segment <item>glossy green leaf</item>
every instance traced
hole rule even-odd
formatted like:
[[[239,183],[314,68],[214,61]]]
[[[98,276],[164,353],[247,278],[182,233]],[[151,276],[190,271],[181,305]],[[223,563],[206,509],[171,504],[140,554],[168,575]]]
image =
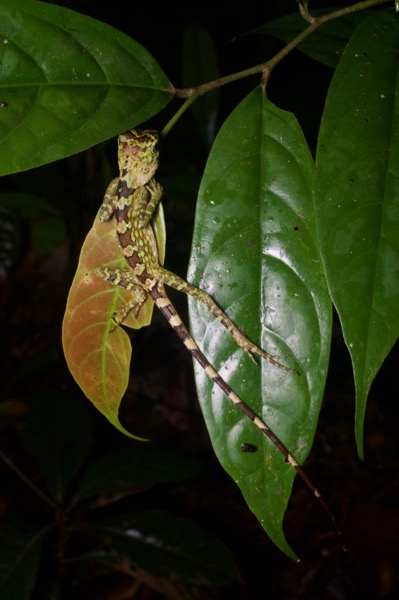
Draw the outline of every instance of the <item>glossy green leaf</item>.
[[[312,200],[314,165],[306,142],[294,116],[275,107],[266,97],[262,88],[258,88],[242,101],[225,122],[216,139],[205,170],[199,193],[189,279],[209,292],[251,339],[271,353],[289,355],[281,361],[300,372],[299,377],[264,362],[258,367],[236,346],[229,335],[203,306],[190,299],[191,326],[195,338],[221,375],[242,398],[272,429],[301,463],[306,457],[313,441],[328,364],[331,323],[331,308],[317,250]],[[283,535],[282,524],[295,472],[272,443],[261,434],[247,417],[241,414],[199,368],[195,369],[200,402],[215,451],[222,465],[240,487],[250,507],[274,542],[290,556],[294,556]],[[249,453],[242,452],[241,445],[251,443],[258,451]]]
[[[75,496],[79,500],[97,495],[109,494],[164,482],[178,481],[184,479],[197,476],[203,467],[202,463],[193,457],[187,456],[171,448],[158,446],[152,444],[136,445],[120,449],[103,457],[93,464],[83,476]]]
[[[298,50],[317,61],[331,67],[336,67],[348,41],[358,24],[364,20],[371,11],[361,11],[352,13],[331,21],[323,25],[298,45]],[[267,34],[272,35],[288,43],[309,26],[309,24],[298,12],[280,18],[255,29],[248,33]],[[334,7],[310,10],[312,16],[317,17],[334,12],[338,8]]]
[[[232,557],[227,548],[220,541],[201,529],[190,520],[171,515],[158,511],[149,511],[121,515],[103,521],[96,526],[96,531],[105,535],[115,550],[132,564],[133,569],[137,571],[139,577],[152,582],[152,586],[163,591],[174,584],[179,586],[190,585],[205,587],[211,587],[228,584],[239,579],[239,573]]]
[[[91,446],[92,436],[92,427],[88,412],[73,398],[68,395],[63,395],[58,391],[44,391],[39,395],[33,398],[29,405],[29,414],[25,426],[21,432],[22,438],[31,455],[44,474],[49,488],[53,495],[58,501],[62,501],[67,487],[83,463]]]
[[[0,4],[0,129],[1,175],[35,167],[70,155],[90,147],[146,120],[161,110],[173,97],[173,89],[160,67],[147,51],[131,38],[101,22],[56,5],[35,0],[2,0]]]
[[[399,160],[398,82],[399,58],[397,51],[399,40],[399,20],[393,11],[381,11],[372,15],[355,32],[337,69],[330,88],[321,125],[317,154],[316,205],[320,246],[329,287],[340,318],[345,339],[352,358],[356,388],[356,435],[359,454],[363,455],[363,421],[369,389],[386,356],[398,338],[399,330]]]
[[[41,554],[41,548],[44,531],[26,534],[22,534],[10,529],[6,526],[0,526],[0,597],[4,600],[30,600],[32,596],[32,592],[34,587]]]

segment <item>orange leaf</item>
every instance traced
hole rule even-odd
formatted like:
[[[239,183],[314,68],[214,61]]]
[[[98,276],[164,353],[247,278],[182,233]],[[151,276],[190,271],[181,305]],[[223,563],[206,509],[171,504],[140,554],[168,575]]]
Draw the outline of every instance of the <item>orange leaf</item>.
[[[75,380],[87,397],[106,418],[118,429],[125,434],[136,439],[141,439],[128,432],[121,424],[118,417],[120,404],[127,387],[129,378],[131,353],[131,345],[129,337],[120,326],[112,331],[115,324],[111,316],[122,305],[128,302],[132,296],[130,292],[94,276],[91,271],[97,266],[127,269],[128,265],[121,252],[115,230],[114,221],[101,223],[97,215],[92,228],[85,239],[80,256],[78,267],[69,292],[62,328],[62,341],[66,360],[70,371]],[[138,329],[151,323],[153,304],[151,299],[147,298],[137,317],[130,313],[124,322],[125,326]],[[159,246],[160,258],[163,263],[165,248],[165,232],[162,207],[161,206],[155,221],[154,229]]]

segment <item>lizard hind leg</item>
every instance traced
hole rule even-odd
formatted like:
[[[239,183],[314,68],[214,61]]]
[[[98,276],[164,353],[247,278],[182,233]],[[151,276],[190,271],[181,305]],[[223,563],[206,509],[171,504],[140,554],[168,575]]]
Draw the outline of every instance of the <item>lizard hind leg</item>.
[[[97,267],[92,270],[94,275],[112,284],[128,290],[132,293],[132,297],[128,302],[121,305],[112,315],[115,325],[112,327],[111,332],[124,322],[128,315],[132,312],[136,318],[137,317],[141,308],[148,297],[147,293],[144,288],[140,285],[132,272],[113,268]]]
[[[238,327],[219,306],[208,293],[193,285],[166,269],[159,267],[156,274],[156,278],[164,284],[175,289],[191,296],[204,304],[229,332],[239,347],[243,349],[255,363],[254,355],[257,355],[277,367],[294,374],[299,374],[294,370],[278,362],[278,359],[286,358],[288,355],[273,355],[265,351],[250,340]]]

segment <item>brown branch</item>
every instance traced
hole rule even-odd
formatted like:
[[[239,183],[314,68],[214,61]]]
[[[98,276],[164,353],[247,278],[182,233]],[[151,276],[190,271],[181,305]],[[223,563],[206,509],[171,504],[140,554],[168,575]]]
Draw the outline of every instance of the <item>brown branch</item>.
[[[186,101],[169,121],[161,132],[162,137],[166,135],[183,114],[195,100],[206,93],[219,88],[225,85],[253,75],[262,74],[262,85],[266,84],[274,67],[304,40],[323,24],[343,16],[392,1],[393,0],[363,0],[352,5],[322,16],[315,18],[308,13],[306,20],[311,24],[281,49],[277,54],[267,61],[253,67],[219,78],[208,83],[193,87],[179,89],[175,87],[175,97],[185,99]]]
[[[207,83],[194,87],[180,89],[176,88],[175,93],[176,97],[181,98],[190,98],[193,96],[198,97],[208,92],[227,84],[249,76],[261,73],[267,70],[271,71],[278,63],[304,40],[323,24],[346,15],[375,6],[390,2],[392,0],[364,0],[355,4],[316,18],[311,17],[312,22],[304,31],[299,34],[272,58],[265,62],[255,66],[217,79]]]

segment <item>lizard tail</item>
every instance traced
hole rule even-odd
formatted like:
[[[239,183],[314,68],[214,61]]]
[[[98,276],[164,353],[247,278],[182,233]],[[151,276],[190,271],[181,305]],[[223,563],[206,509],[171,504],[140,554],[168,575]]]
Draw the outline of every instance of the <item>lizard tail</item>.
[[[246,415],[254,424],[279,450],[284,456],[286,460],[296,471],[300,477],[312,493],[317,499],[325,511],[338,535],[341,540],[343,535],[332,512],[324,498],[309,478],[301,466],[287,448],[266,424],[233,390],[217,372],[200,349],[184,324],[166,293],[162,284],[159,283],[148,292],[159,309],[187,349],[204,370],[209,378],[215,383],[240,411]]]

